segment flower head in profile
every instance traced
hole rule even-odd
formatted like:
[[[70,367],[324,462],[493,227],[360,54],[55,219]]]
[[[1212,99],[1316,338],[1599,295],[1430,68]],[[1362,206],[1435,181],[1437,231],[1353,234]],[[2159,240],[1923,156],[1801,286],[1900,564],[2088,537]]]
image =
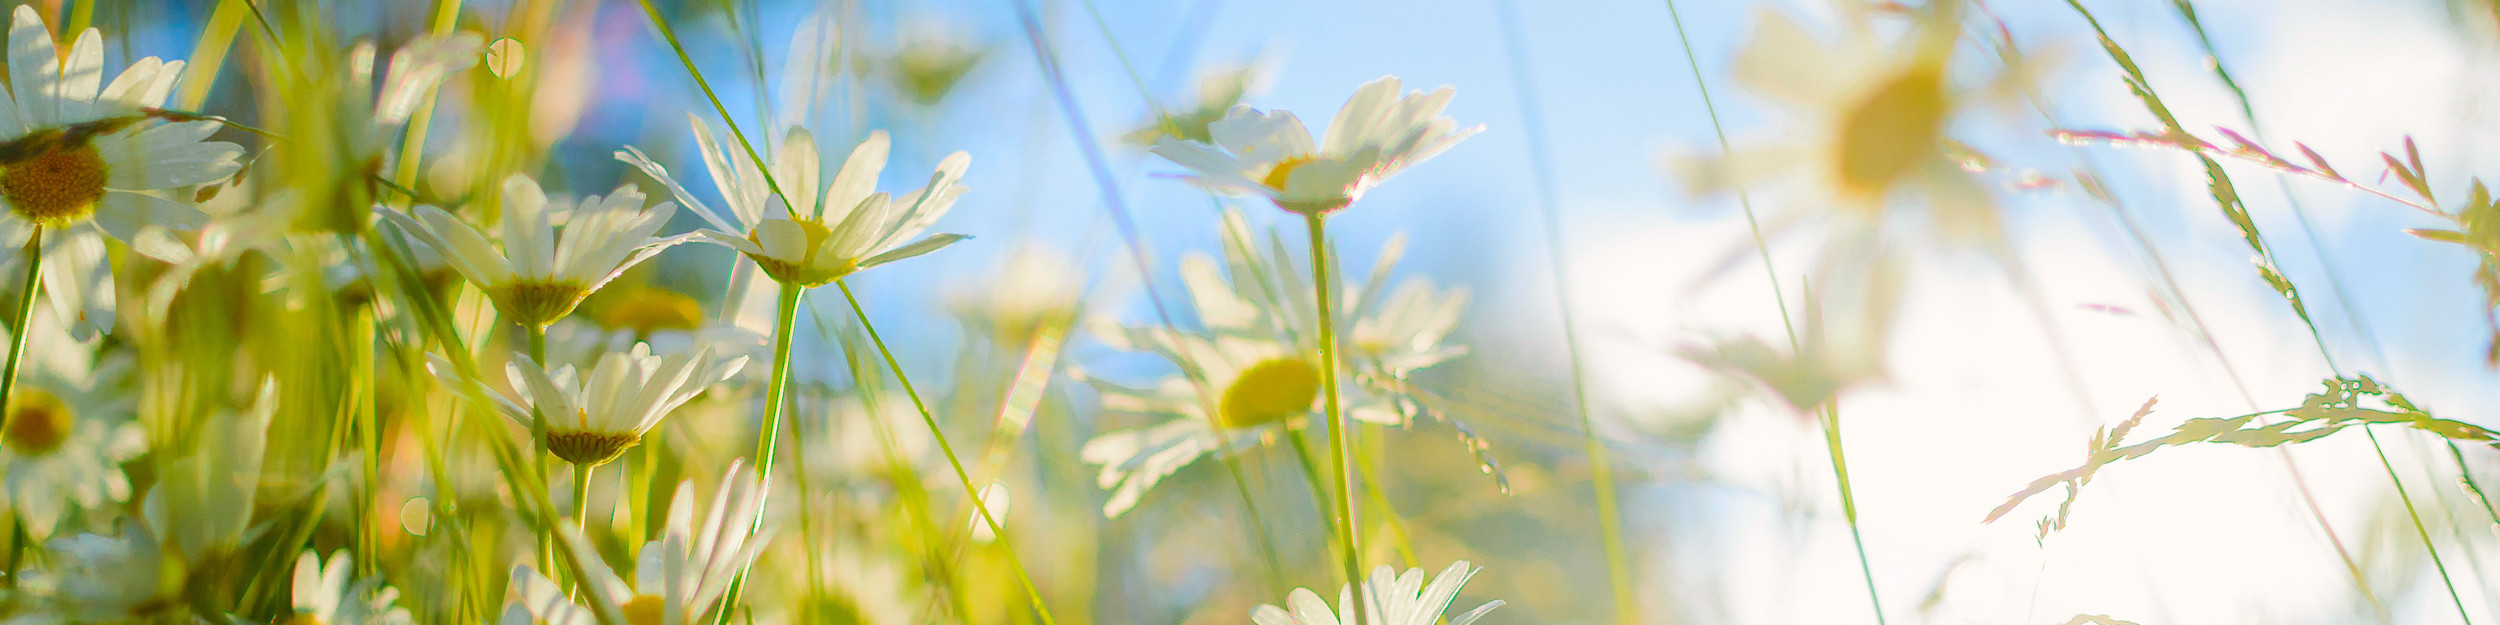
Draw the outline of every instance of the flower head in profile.
[[[1440,621],[1466,582],[1480,569],[1461,559],[1441,571],[1426,584],[1421,568],[1410,568],[1400,575],[1387,566],[1377,567],[1360,587],[1368,622],[1383,625],[1431,625]],[[1257,625],[1342,625],[1355,623],[1355,589],[1350,585],[1342,588],[1335,609],[1308,588],[1297,588],[1290,593],[1286,607],[1263,604],[1252,611],[1252,621]],[[1447,625],[1470,625],[1505,603],[1494,599],[1447,620]]]
[[[351,581],[353,570],[351,558],[346,549],[335,552],[325,565],[314,551],[307,550],[297,558],[293,576],[291,599],[294,616],[287,625],[413,625],[414,621],[409,611],[394,605],[399,591],[374,579]]]
[[[1214,142],[1209,130],[1212,124],[1222,119],[1251,92],[1258,88],[1265,73],[1257,64],[1246,64],[1241,66],[1208,73],[1199,78],[1197,100],[1193,105],[1163,113],[1141,127],[1122,136],[1124,140],[1150,148],[1165,137],[1202,143]]]
[[[515,568],[513,584],[529,614],[549,625],[590,625],[594,623],[621,623],[633,625],[685,625],[712,611],[736,576],[772,540],[769,528],[758,533],[754,521],[762,511],[767,481],[733,460],[697,526],[693,481],[682,483],[673,500],[663,536],[644,545],[637,556],[631,585],[616,575],[575,527],[559,524],[560,539],[586,574],[580,585],[586,606],[571,601],[564,588],[526,566]]]
[[[1399,78],[1389,75],[1361,86],[1333,118],[1324,138],[1316,143],[1301,121],[1289,111],[1264,112],[1245,106],[1236,106],[1222,119],[1207,126],[1212,143],[1168,137],[1158,139],[1151,151],[1196,172],[1189,179],[1216,190],[1265,196],[1285,210],[1306,215],[1328,214],[1345,208],[1378,183],[1409,166],[1423,162],[1483,129],[1479,126],[1460,129],[1452,119],[1441,115],[1455,93],[1450,87],[1401,95]]]
[[[415,237],[438,250],[452,266],[490,296],[500,313],[523,325],[543,327],[571,313],[580,301],[631,267],[688,238],[652,236],[674,215],[674,205],[666,201],[644,210],[645,196],[628,183],[607,196],[588,196],[577,203],[557,201],[552,204],[533,178],[516,174],[505,181],[501,249],[475,228],[437,207],[419,206],[414,217],[385,209],[381,214]]]
[[[64,58],[33,6],[21,5],[14,11],[8,40],[9,87],[0,101],[0,206],[0,219],[40,225],[48,230],[96,228],[127,242],[146,224],[189,230],[205,221],[204,213],[166,192],[222,179],[240,170],[241,146],[205,140],[222,126],[209,120],[163,121],[150,116],[149,110],[164,104],[185,65],[147,57],[136,60],[108,84],[104,82],[102,36],[92,28],[80,33]],[[20,246],[24,239],[13,234],[0,245]]]
[[[958,87],[962,81],[991,52],[986,45],[956,36],[936,27],[922,26],[908,36],[885,61],[883,67],[895,89],[913,103],[924,107],[938,104]]]
[[[505,416],[525,426],[531,424],[533,409],[545,417],[545,449],[566,462],[585,467],[604,464],[640,442],[644,434],[669,413],[743,367],[746,357],[714,358],[707,348],[692,354],[654,356],[647,344],[637,344],[632,351],[606,353],[585,376],[569,365],[549,370],[525,358],[507,364],[507,375],[519,401],[490,390],[485,392]],[[436,362],[437,375],[450,371],[449,363]]]
[[[742,154],[723,150],[706,125],[693,119],[694,133],[705,161],[730,210],[726,218],[695,199],[667,170],[630,145],[615,155],[662,182],[715,228],[699,231],[704,237],[742,252],[777,282],[804,287],[820,286],[863,269],[931,252],[968,237],[947,232],[913,240],[946,213],[965,190],[962,179],[971,158],[960,150],[942,159],[926,186],[897,197],[874,189],[886,162],[891,142],[883,131],[875,131],[852,152],[830,181],[822,182],[818,146],[804,127],[793,127],[783,141],[769,178]]]

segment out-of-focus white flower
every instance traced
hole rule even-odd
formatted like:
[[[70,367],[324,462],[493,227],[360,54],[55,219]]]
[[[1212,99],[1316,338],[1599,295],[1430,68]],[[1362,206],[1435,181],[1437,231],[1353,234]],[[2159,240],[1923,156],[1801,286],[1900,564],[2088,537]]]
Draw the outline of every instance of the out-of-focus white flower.
[[[10,625],[65,625],[75,623],[155,622],[181,613],[180,593],[185,579],[181,555],[145,524],[125,518],[115,536],[88,534],[51,540],[48,546],[55,566],[29,576],[24,589],[32,600],[6,622]]]
[[[1344,209],[1374,186],[1407,167],[1429,159],[1482,129],[1481,125],[1460,130],[1453,119],[1440,115],[1454,95],[1453,88],[1399,95],[1400,79],[1389,75],[1359,87],[1332,120],[1324,139],[1316,143],[1299,119],[1289,111],[1264,112],[1245,106],[1235,106],[1223,119],[1208,125],[1212,143],[1168,137],[1158,139],[1151,151],[1197,172],[1190,179],[1212,189],[1265,196],[1287,211],[1315,215]]]
[[[129,387],[131,365],[127,357],[118,354],[98,362],[95,345],[73,341],[48,314],[39,313],[33,319],[26,362],[7,405],[5,426],[0,426],[0,472],[5,472],[5,501],[0,501],[0,510],[11,511],[33,539],[49,538],[60,521],[74,511],[105,512],[109,503],[129,500],[132,489],[120,465],[147,450],[143,432],[131,419],[135,392]],[[9,337],[1,330],[0,341]]]
[[[351,586],[352,562],[347,551],[341,550],[333,554],[326,566],[313,551],[306,550],[297,560],[293,576],[291,602],[295,616],[287,625],[413,625],[414,621],[409,611],[394,605],[399,591],[374,579],[356,580]]]

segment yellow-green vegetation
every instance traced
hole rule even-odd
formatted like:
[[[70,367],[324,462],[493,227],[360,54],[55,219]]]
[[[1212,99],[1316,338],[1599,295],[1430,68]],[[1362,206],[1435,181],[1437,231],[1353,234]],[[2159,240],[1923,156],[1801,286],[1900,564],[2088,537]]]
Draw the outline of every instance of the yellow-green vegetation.
[[[2335,77],[2247,52],[2256,14],[2301,28],[2308,8],[2209,3],[1781,2],[1280,4],[838,0],[60,1],[11,4],[0,95],[0,545],[0,625],[96,623],[584,625],[1253,623],[1257,625],[1493,625],[1501,623],[2479,623],[2500,618],[2500,514],[2481,484],[2500,463],[2500,206],[2453,123],[2387,135],[2366,167],[2318,124],[2284,123],[2274,98]],[[2459,39],[2500,34],[2500,10],[2457,0],[2442,9]],[[2490,66],[2488,40],[2425,52],[2467,72]],[[2348,134],[2414,120],[2326,125]]]

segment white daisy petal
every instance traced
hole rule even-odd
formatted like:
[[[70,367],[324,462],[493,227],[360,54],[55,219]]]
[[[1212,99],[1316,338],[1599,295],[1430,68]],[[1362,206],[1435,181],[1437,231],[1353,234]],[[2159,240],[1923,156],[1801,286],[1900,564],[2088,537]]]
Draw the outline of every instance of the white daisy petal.
[[[57,46],[36,10],[30,5],[20,5],[13,13],[13,21],[9,36],[10,89],[16,97],[24,122],[31,127],[46,127],[57,124],[57,109],[49,95],[56,92],[55,84],[61,80]]]

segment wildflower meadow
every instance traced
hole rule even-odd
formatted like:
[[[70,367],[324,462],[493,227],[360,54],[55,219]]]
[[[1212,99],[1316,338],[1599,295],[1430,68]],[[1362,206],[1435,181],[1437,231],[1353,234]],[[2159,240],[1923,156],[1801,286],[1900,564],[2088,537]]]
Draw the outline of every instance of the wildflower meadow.
[[[2500,623],[2500,307],[2499,157],[2500,4],[2468,0],[1550,0],[1275,2],[1209,0],[9,0],[0,110],[0,517],[0,624],[1020,625],[1252,623],[1256,625]]]

